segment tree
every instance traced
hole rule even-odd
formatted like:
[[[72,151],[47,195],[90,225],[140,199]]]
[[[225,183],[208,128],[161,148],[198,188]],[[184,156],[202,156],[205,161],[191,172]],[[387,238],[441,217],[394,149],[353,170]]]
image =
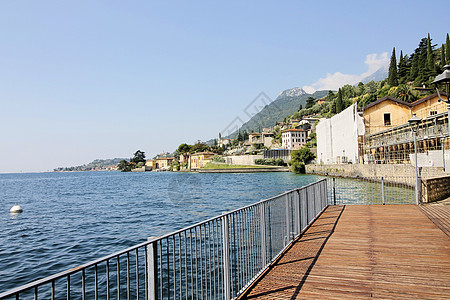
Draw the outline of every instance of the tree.
[[[315,158],[315,156],[310,149],[306,147],[303,147],[298,150],[295,150],[291,152],[291,161],[289,162],[291,166],[291,170],[296,173],[305,173],[305,165]]]
[[[417,99],[417,96],[410,86],[406,84],[402,84],[397,87],[395,98],[407,102],[412,102]]]
[[[308,148],[306,147],[302,147],[301,149],[295,150],[291,152],[291,161],[292,163],[299,162],[306,164],[313,160],[315,157],[314,153]]]
[[[243,137],[241,133],[240,134],[240,130],[239,129],[237,139],[240,143],[241,142],[243,141]]]
[[[397,65],[395,50],[395,46],[393,49],[393,50],[390,63],[388,79],[388,84],[391,86],[397,86],[398,84]]]
[[[344,107],[344,103],[343,102],[341,89],[339,89],[337,94],[336,105],[336,112],[337,114],[343,111]]]
[[[300,111],[304,108],[303,107],[300,103],[298,111]]]
[[[398,78],[399,84],[405,83],[407,82],[407,78],[409,74],[409,70],[408,57],[407,55],[403,56],[402,50],[400,56],[400,57],[398,65]]]
[[[243,141],[248,140],[249,139],[249,135],[247,131],[244,131],[243,136]]]
[[[446,64],[450,64],[450,43],[449,34],[447,33],[446,39],[445,56]]]
[[[411,66],[409,76],[409,81],[413,81],[418,77],[419,71],[419,55],[414,53],[411,57]]]
[[[430,34],[428,34],[427,49],[427,61],[428,77],[433,76],[437,75],[436,74],[434,58],[434,56],[431,41]]]
[[[130,163],[134,163],[137,164],[140,162],[146,163],[145,152],[138,150],[134,153],[134,156],[131,160],[130,158]]]
[[[202,152],[209,151],[210,149],[210,147],[203,143],[198,143],[190,147],[190,153]]]
[[[130,163],[129,162],[125,160],[121,160],[118,165],[118,170],[120,170],[122,172],[130,172],[132,168],[131,167]]]
[[[177,150],[178,153],[181,154],[185,155],[186,154],[190,152],[192,146],[189,145],[185,143],[184,143],[180,145],[179,146]]]
[[[305,107],[306,109],[310,108],[314,106],[315,102],[316,99],[313,97],[308,97],[306,101],[306,105]]]
[[[440,50],[440,58],[439,67],[442,71],[444,65],[446,64],[445,61],[445,46],[443,43]]]

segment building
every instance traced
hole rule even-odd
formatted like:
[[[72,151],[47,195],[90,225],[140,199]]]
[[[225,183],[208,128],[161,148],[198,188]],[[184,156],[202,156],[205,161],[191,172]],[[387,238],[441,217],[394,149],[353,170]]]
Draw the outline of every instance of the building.
[[[199,153],[195,153],[190,156],[190,168],[193,169],[198,169],[206,166],[206,164],[212,161],[212,159],[216,154],[212,152],[197,152]]]
[[[262,141],[262,137],[261,133],[253,132],[249,134],[249,140],[250,144],[260,144],[264,143]]]
[[[152,170],[162,169],[164,170],[168,170],[172,164],[174,160],[174,157],[159,157],[161,158],[151,159],[147,160],[145,166],[147,167],[151,167]]]
[[[262,136],[262,141],[264,146],[268,148],[270,148],[272,145],[272,141],[274,136],[272,132],[264,132],[260,135]]]
[[[218,146],[221,147],[225,145],[228,145],[232,143],[233,139],[223,139],[221,135],[221,133],[219,133],[218,138]]]
[[[303,129],[290,129],[282,131],[282,147],[283,149],[294,150],[299,148],[305,145],[308,135],[308,131]]]
[[[362,149],[359,147],[362,146],[362,139],[365,132],[364,124],[364,120],[358,113],[356,104],[353,104],[345,110],[329,119],[322,118],[316,127],[317,141],[317,162],[321,164],[352,163],[357,163],[361,162],[362,154]]]
[[[408,121],[414,113],[423,120],[417,133],[419,159],[427,160],[427,166],[443,166],[443,148],[449,149],[448,130],[448,113],[446,104],[440,101],[436,93],[411,103],[406,102],[390,97],[384,97],[368,105],[363,108],[363,114],[366,130],[366,134],[364,137],[364,162],[381,164],[390,163],[408,163],[411,161],[410,156],[414,153],[413,136]],[[428,156],[433,157],[438,157],[440,162],[433,158],[428,159]],[[445,99],[446,95],[444,92],[443,96]],[[434,153],[437,151],[441,153]]]
[[[145,166],[151,168],[153,170],[155,170],[157,168],[156,159],[150,159],[146,161]]]

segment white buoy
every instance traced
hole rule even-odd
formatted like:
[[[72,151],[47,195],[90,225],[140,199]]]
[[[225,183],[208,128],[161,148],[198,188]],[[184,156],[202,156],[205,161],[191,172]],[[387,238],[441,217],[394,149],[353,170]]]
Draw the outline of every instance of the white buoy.
[[[19,205],[15,204],[10,210],[10,213],[22,213],[23,211],[23,210]]]

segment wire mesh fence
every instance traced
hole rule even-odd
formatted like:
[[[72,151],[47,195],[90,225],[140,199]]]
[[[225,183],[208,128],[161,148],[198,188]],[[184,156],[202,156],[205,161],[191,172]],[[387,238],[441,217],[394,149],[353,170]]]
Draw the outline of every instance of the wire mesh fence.
[[[408,177],[392,176],[390,177],[358,178],[342,178],[338,177],[334,178],[328,178],[328,194],[329,204],[333,205],[362,204],[366,205],[377,204],[415,204],[415,177]]]

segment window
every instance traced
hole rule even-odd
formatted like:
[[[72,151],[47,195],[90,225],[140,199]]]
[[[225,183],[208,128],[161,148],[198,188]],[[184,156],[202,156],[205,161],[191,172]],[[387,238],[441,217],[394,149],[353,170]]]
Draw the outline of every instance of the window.
[[[391,124],[391,117],[390,113],[384,113],[384,126],[390,126]]]
[[[437,111],[430,111],[430,116],[437,115]]]

